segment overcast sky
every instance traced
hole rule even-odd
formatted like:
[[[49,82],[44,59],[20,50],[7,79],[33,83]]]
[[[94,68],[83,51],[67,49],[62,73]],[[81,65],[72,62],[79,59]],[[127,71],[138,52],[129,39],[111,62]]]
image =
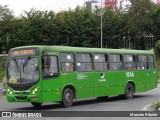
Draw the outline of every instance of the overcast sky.
[[[84,2],[84,1],[88,1],[86,0],[0,0],[0,4],[3,5],[9,5],[8,8],[13,10],[15,15],[17,16],[21,15],[19,14],[24,12],[21,10],[27,10],[27,11],[31,9],[32,8],[36,8],[38,10],[52,10],[56,12],[62,10],[66,10],[70,7],[72,9],[73,9],[78,5],[82,6]]]

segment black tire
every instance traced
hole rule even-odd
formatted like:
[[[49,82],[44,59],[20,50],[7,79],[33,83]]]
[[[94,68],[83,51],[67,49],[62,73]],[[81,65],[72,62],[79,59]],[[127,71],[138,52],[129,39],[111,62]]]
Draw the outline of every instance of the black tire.
[[[34,107],[38,108],[43,104],[41,103],[31,102],[31,103]]]
[[[108,100],[108,96],[104,96],[102,97],[97,97],[97,100],[100,101],[107,101]]]
[[[66,88],[65,90],[64,88],[62,99],[62,105],[65,107],[71,107],[73,103],[73,92],[70,88]]]
[[[129,83],[126,85],[125,96],[125,98],[128,99],[132,99],[134,95],[134,88],[133,84]]]

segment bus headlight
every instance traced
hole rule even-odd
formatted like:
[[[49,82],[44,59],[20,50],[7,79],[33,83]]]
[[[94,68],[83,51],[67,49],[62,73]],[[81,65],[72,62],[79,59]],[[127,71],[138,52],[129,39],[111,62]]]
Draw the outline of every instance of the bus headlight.
[[[10,92],[10,89],[7,89],[7,92]]]
[[[35,92],[37,92],[37,88],[35,88]]]
[[[35,91],[33,91],[32,94],[35,94]]]
[[[36,94],[36,93],[40,87],[39,85],[38,87],[37,87],[32,90],[32,94]]]
[[[8,88],[7,91],[7,93],[11,95],[12,94],[14,93]]]

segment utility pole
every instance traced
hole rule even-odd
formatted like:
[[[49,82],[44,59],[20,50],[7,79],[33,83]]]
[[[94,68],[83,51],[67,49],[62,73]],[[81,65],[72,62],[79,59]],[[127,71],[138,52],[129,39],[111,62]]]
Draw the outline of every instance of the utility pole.
[[[102,10],[102,0],[101,1],[101,49],[102,47],[103,42],[102,44],[103,41],[102,38],[103,40],[103,32],[102,29],[103,31],[103,26],[102,21],[103,23],[102,18],[102,13],[103,15]]]

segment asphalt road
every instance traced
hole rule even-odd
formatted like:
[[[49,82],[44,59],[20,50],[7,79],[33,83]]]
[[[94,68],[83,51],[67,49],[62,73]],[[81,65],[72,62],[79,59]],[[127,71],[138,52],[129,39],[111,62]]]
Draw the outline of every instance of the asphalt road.
[[[68,108],[62,108],[62,106],[60,104],[56,103],[47,103],[43,104],[41,108],[37,109],[33,107],[30,103],[8,103],[5,98],[6,97],[0,97],[0,111],[29,111],[33,110],[40,111],[144,111],[144,107],[147,105],[151,104],[154,101],[158,99],[160,100],[160,85],[159,83],[158,87],[150,91],[143,93],[136,93],[133,99],[129,100],[126,100],[121,98],[117,96],[113,96],[108,98],[108,100],[104,101],[98,101],[94,98],[92,99],[88,99],[75,101],[72,107]],[[97,118],[88,117],[85,119],[90,120],[96,119]],[[126,118],[121,118],[118,120],[129,120]],[[73,118],[67,118],[70,120],[75,119]],[[153,120],[157,120],[160,119],[160,118],[156,118]],[[61,119],[58,116],[57,120]],[[106,119],[101,117],[102,120],[104,120]],[[142,119],[146,120],[146,118],[143,118],[139,118]],[[134,118],[128,118],[132,120]],[[152,118],[147,118],[148,119],[150,120]],[[136,120],[139,119],[138,117]],[[113,119],[115,118],[110,118]]]

